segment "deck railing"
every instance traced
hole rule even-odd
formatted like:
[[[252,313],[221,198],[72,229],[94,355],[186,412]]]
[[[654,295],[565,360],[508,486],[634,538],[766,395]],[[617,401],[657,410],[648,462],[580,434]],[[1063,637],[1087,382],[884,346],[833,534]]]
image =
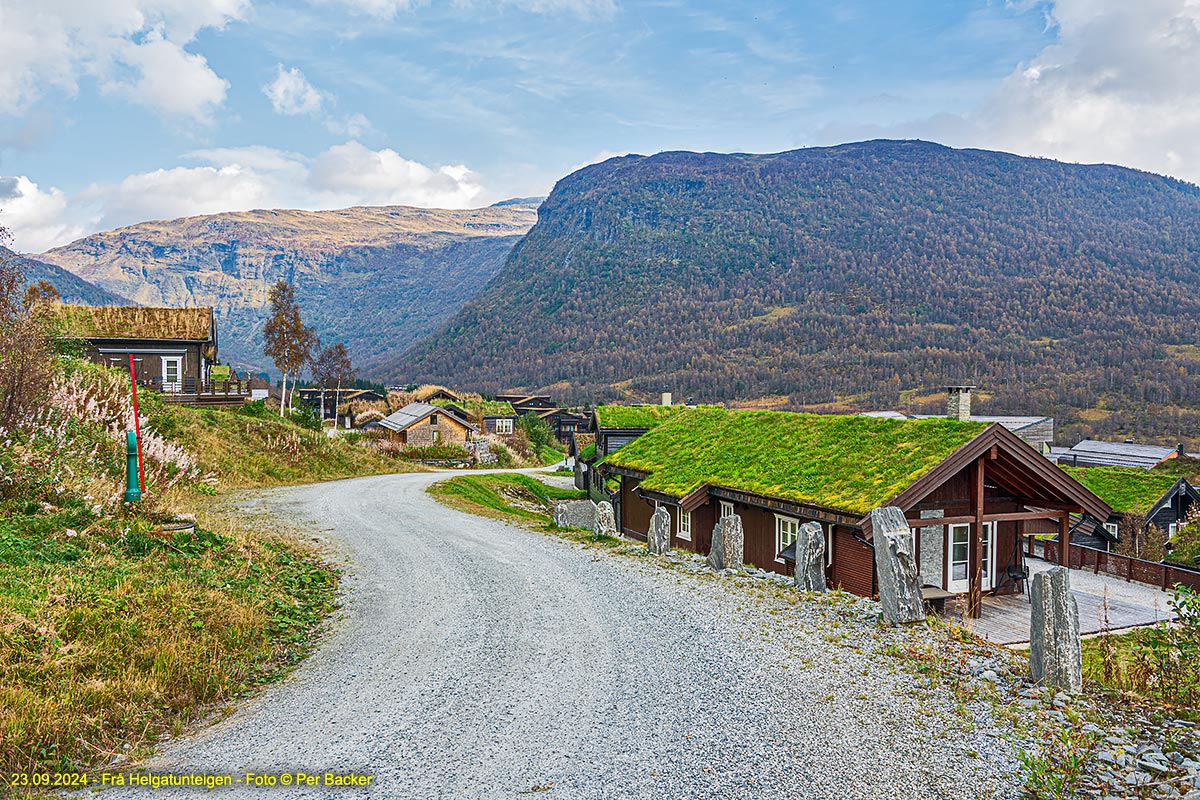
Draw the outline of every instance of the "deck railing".
[[[194,378],[189,377],[176,382],[166,382],[159,378],[138,381],[139,387],[145,387],[169,396],[182,395],[193,397],[228,397],[233,398],[250,396],[251,392],[249,380],[231,379],[227,381],[198,381]]]
[[[1200,590],[1200,572],[1166,563],[1145,560],[1071,543],[1069,553],[1069,566],[1076,569],[1092,570],[1094,574],[1103,574],[1168,590],[1176,584],[1181,584],[1195,590]],[[1056,540],[1043,541],[1043,558],[1052,565],[1060,563],[1060,543]]]

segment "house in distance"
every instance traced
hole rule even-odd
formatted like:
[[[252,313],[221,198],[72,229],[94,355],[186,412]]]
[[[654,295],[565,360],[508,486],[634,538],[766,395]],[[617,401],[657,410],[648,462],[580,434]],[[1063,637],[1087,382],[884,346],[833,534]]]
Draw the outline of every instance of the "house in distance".
[[[446,412],[442,407],[425,403],[412,403],[377,421],[378,426],[388,431],[388,438],[408,447],[429,447],[452,444],[464,444],[473,439],[479,429],[474,425]]]

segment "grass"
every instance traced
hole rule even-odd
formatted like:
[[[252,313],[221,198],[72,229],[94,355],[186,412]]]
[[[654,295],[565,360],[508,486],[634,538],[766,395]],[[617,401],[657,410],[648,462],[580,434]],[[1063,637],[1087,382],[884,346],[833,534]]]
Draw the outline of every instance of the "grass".
[[[897,420],[852,416],[830,416],[764,411],[731,411],[708,408],[695,410],[664,423],[606,458],[606,463],[651,473],[640,485],[647,489],[682,498],[705,483],[862,514],[882,505],[985,429],[986,424],[943,419]]]
[[[1079,467],[1061,466],[1069,475],[1099,497],[1116,512],[1144,514],[1177,482],[1177,477],[1169,473],[1150,471],[1133,467]]]
[[[677,405],[668,406],[656,405],[608,405],[596,407],[595,414],[600,428],[619,429],[646,430],[651,429],[680,413],[688,410],[687,406]]]
[[[586,492],[549,486],[527,475],[498,473],[498,474],[459,476],[433,484],[428,490],[430,494],[452,506],[471,513],[510,521],[547,523],[551,520],[550,507],[553,501],[586,498]]]

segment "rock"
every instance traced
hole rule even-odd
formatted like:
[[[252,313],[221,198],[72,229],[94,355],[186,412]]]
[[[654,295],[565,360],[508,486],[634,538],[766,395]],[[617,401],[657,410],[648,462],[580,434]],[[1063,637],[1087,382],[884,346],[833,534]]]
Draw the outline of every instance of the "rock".
[[[1077,603],[1070,590],[1069,571],[1062,567],[1055,567],[1034,576],[1030,590],[1031,616],[1030,666],[1032,680],[1055,689],[1070,692],[1078,692],[1082,687],[1081,651]]]
[[[917,569],[913,553],[913,537],[903,512],[894,506],[875,509],[871,512],[872,532],[880,600],[885,618],[891,625],[899,625],[922,621],[925,617]]]
[[[656,555],[669,553],[671,546],[671,521],[670,514],[666,508],[660,506],[655,511],[651,518],[647,540],[647,549],[649,553]]]
[[[594,502],[586,500],[563,501],[555,504],[553,511],[553,523],[555,527],[593,529],[597,514],[597,507]]]
[[[597,505],[594,522],[592,528],[595,539],[607,536],[616,538],[618,534],[612,504],[607,501],[601,501]]]
[[[825,568],[825,539],[824,532],[820,524],[813,522],[808,522],[799,527],[796,540],[795,585],[799,591],[822,592],[826,591]]]
[[[744,533],[740,516],[732,514],[720,519],[714,528],[711,549],[706,562],[710,568],[718,571],[729,569],[741,571],[744,555]]]

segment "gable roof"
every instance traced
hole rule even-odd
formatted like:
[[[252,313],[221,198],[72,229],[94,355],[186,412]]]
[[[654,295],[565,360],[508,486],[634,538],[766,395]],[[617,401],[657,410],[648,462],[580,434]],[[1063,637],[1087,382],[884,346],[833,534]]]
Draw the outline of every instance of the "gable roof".
[[[649,430],[682,412],[689,410],[687,406],[679,405],[666,406],[658,405],[603,405],[595,408],[594,413],[597,429],[640,430]]]
[[[681,499],[707,484],[863,515],[890,500],[987,428],[984,424],[945,419],[897,420],[855,416],[814,415],[788,412],[727,410],[709,407],[689,410],[663,423],[606,458],[603,463],[648,474],[640,487]]]
[[[431,404],[446,407],[454,406],[477,418],[504,417],[513,417],[517,415],[511,404],[505,401],[479,399],[468,397],[456,403],[444,398],[437,398],[429,401]]]
[[[445,412],[441,407],[423,403],[411,403],[379,421],[379,425],[395,432],[403,431],[434,413]],[[473,431],[478,431],[477,427],[454,416],[447,414],[447,418],[451,419]]]
[[[52,314],[61,322],[63,333],[83,338],[102,339],[153,339],[199,341],[208,341],[214,338],[213,313],[211,307],[185,308],[157,308],[134,306],[97,306],[57,304],[52,307]]]
[[[1166,473],[1150,471],[1135,467],[1106,466],[1076,467],[1061,465],[1062,469],[1102,499],[1116,512],[1123,513],[1146,514],[1167,495],[1175,490],[1182,479]]]
[[[1084,440],[1073,446],[1059,459],[1060,463],[1075,466],[1124,466],[1151,469],[1165,460],[1172,458],[1178,454],[1177,448],[1152,445],[1110,442],[1095,440]]]

